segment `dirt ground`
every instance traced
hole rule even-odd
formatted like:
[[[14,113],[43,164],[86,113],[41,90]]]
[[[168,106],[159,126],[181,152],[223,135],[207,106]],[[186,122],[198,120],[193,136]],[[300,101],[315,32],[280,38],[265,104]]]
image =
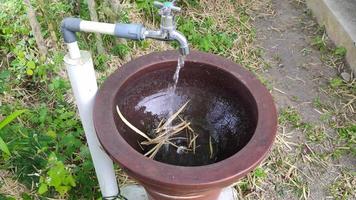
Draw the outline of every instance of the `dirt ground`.
[[[250,195],[251,199],[298,199],[302,198],[311,199],[333,199],[330,193],[330,189],[335,182],[340,179],[345,169],[355,172],[356,160],[353,156],[344,156],[337,160],[329,159],[325,160],[309,155],[314,154],[326,154],[333,150],[332,140],[336,137],[337,132],[321,119],[324,113],[316,107],[313,102],[317,99],[326,104],[334,105],[339,101],[323,90],[328,84],[330,80],[339,74],[337,69],[324,64],[321,59],[322,53],[312,47],[312,39],[315,35],[316,29],[316,23],[307,10],[305,4],[288,0],[272,0],[270,5],[266,5],[266,9],[271,9],[270,14],[256,13],[254,24],[257,30],[257,45],[264,49],[264,59],[271,63],[271,68],[261,74],[267,80],[279,111],[286,109],[295,109],[300,115],[303,122],[314,124],[322,129],[327,138],[321,142],[307,142],[304,130],[294,128],[290,125],[280,125],[279,133],[275,147],[270,157],[262,166],[276,174],[270,175],[255,194]],[[274,168],[279,168],[275,164],[278,159],[286,163],[286,174],[283,174],[283,163],[278,171]],[[292,191],[286,188],[277,181],[290,182],[285,179],[291,179]],[[355,185],[355,176],[350,176],[350,183]],[[355,190],[355,186],[351,186],[351,190]],[[351,193],[351,198],[356,198]]]

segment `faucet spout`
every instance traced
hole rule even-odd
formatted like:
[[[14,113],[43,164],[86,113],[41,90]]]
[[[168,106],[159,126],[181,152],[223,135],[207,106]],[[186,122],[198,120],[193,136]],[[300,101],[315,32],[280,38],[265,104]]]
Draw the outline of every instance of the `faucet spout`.
[[[156,30],[146,30],[144,33],[144,38],[149,38],[157,40],[168,41],[172,41],[174,40],[178,42],[180,46],[180,47],[179,51],[181,55],[188,55],[190,51],[189,49],[188,42],[186,38],[183,34],[178,31],[174,30],[170,31],[164,30],[161,29],[161,30],[154,31]]]
[[[172,40],[176,40],[180,45],[180,50],[179,50],[181,55],[185,55],[184,56],[189,54],[189,48],[188,43],[186,38],[183,34],[178,31],[174,30],[169,33],[169,38]]]

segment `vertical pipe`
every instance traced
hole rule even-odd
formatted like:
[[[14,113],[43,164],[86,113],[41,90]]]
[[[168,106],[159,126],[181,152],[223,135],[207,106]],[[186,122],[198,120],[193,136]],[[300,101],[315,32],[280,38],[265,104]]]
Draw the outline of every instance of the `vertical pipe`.
[[[69,57],[72,59],[77,59],[81,58],[81,55],[80,50],[78,46],[77,42],[73,42],[71,43],[67,43],[68,53]]]
[[[91,56],[88,51],[80,51],[76,42],[67,44],[69,52],[64,59],[67,70],[72,88],[75,97],[81,120],[91,155],[98,180],[102,195],[108,199],[115,199],[110,197],[117,196],[119,192],[112,160],[109,157],[104,151],[99,142],[94,128],[92,115],[94,100],[97,90],[97,85],[94,68]]]

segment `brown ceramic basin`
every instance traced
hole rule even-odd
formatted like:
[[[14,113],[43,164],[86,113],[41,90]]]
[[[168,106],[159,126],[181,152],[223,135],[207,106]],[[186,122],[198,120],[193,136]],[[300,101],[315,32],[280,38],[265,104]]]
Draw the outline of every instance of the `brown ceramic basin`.
[[[132,177],[144,186],[151,199],[158,200],[188,199],[195,200],[201,199],[208,200],[216,200],[222,188],[229,186],[254,169],[266,156],[275,138],[277,123],[276,109],[271,96],[267,90],[252,74],[235,63],[216,55],[193,51],[186,59],[186,64],[181,71],[176,93],[172,101],[168,101],[167,88],[173,82],[172,78],[177,64],[178,53],[174,51],[167,51],[143,56],[124,65],[115,72],[104,82],[97,95],[94,110],[94,122],[96,131],[101,144],[114,161],[118,163]],[[200,134],[201,151],[193,155],[179,155],[174,153],[174,149],[157,154],[154,161],[142,155],[149,150],[145,147],[141,149],[139,142],[145,140],[127,127],[118,116],[115,106],[118,105],[122,113],[131,123],[144,132],[149,131],[155,127],[162,117],[166,116],[170,107],[177,109],[189,99],[190,102],[184,114],[192,123],[194,129]],[[208,137],[213,137],[214,154],[210,154],[203,151]]]

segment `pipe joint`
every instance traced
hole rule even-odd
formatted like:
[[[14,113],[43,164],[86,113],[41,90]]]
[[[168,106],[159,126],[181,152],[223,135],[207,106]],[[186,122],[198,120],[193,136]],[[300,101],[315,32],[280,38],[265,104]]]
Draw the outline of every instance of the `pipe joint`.
[[[64,19],[61,24],[61,30],[63,38],[66,44],[67,43],[72,43],[77,41],[76,35],[77,34],[75,33],[80,31],[80,25],[81,19],[77,18],[73,18],[69,17]]]
[[[141,40],[145,39],[145,34],[144,36],[145,29],[143,25],[141,24],[128,24],[118,23],[115,25],[115,29],[114,34],[116,37],[129,39],[136,40]]]

